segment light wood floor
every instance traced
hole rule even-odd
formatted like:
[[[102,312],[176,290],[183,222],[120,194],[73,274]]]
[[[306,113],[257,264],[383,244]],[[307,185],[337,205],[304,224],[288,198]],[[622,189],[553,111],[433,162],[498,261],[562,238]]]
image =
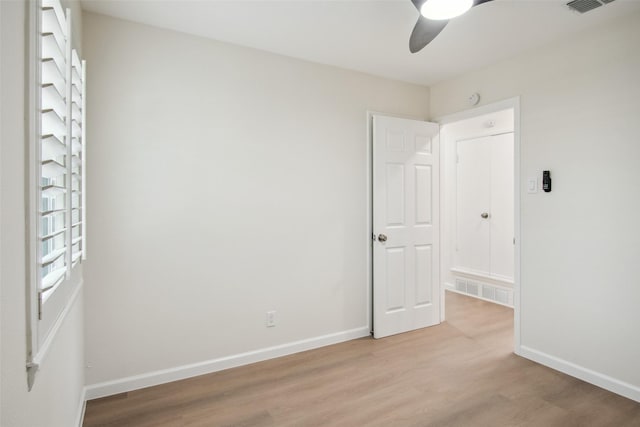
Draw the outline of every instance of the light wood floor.
[[[640,426],[640,404],[513,355],[512,309],[447,292],[446,302],[447,322],[438,326],[378,340],[365,338],[256,364],[88,402],[84,426],[437,426],[493,427],[510,426],[598,426],[625,427]]]

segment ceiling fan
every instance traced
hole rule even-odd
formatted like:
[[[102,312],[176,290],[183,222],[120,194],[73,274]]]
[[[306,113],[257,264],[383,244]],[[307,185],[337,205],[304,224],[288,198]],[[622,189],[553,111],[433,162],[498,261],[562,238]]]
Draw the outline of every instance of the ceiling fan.
[[[410,53],[415,53],[419,51],[432,41],[444,28],[450,20],[465,13],[471,8],[493,0],[410,0],[421,14],[412,32],[409,43]]]

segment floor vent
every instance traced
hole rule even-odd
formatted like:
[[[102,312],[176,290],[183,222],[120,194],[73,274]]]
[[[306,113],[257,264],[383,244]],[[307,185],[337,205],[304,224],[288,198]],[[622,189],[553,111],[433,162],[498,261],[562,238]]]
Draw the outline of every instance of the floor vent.
[[[497,288],[496,291],[495,297],[495,301],[501,303],[505,305],[512,305],[511,298],[512,300],[512,292],[508,290],[504,289],[501,289]]]
[[[602,6],[609,3],[613,2],[615,0],[574,0],[566,4],[568,7],[580,13],[585,13]]]
[[[513,307],[513,291],[512,289],[465,278],[456,277],[455,284],[445,284],[445,287],[458,293],[464,294],[511,307]]]
[[[494,300],[496,299],[495,294],[496,289],[494,287],[484,284],[486,285],[482,285],[482,297],[486,299]]]
[[[470,281],[467,281],[467,293],[472,295],[479,296],[479,290],[478,292],[479,285],[478,283]]]

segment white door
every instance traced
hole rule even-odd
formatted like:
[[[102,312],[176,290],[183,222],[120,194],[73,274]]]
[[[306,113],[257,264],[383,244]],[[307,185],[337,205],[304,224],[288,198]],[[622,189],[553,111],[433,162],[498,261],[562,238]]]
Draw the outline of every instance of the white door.
[[[509,280],[513,279],[514,249],[513,245],[514,231],[513,198],[514,192],[513,177],[514,171],[513,154],[514,140],[513,133],[509,133],[461,141],[457,142],[456,225],[455,264],[458,269],[480,274]]]
[[[380,116],[373,116],[373,260],[373,323],[374,337],[378,338],[438,324],[440,319],[439,274],[439,124]]]
[[[491,269],[490,244],[491,184],[491,136],[476,139],[457,142],[457,173],[456,210],[457,214],[456,225],[456,266],[460,268],[489,276]]]

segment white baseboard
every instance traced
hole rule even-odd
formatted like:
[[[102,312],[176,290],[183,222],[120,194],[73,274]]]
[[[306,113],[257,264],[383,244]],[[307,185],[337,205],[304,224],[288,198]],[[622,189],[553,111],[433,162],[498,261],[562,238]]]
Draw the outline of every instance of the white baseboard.
[[[76,421],[74,425],[78,427],[82,427],[86,408],[86,387],[84,387],[82,391],[81,397],[78,408]]]
[[[640,402],[640,387],[630,384],[608,376],[544,353],[525,346],[520,346],[520,354],[521,356],[551,368],[577,378],[638,402]]]
[[[197,376],[275,358],[368,336],[370,335],[369,325],[359,328],[307,339],[230,356],[197,363],[142,374],[87,386],[85,390],[87,400],[103,397],[166,383]]]

